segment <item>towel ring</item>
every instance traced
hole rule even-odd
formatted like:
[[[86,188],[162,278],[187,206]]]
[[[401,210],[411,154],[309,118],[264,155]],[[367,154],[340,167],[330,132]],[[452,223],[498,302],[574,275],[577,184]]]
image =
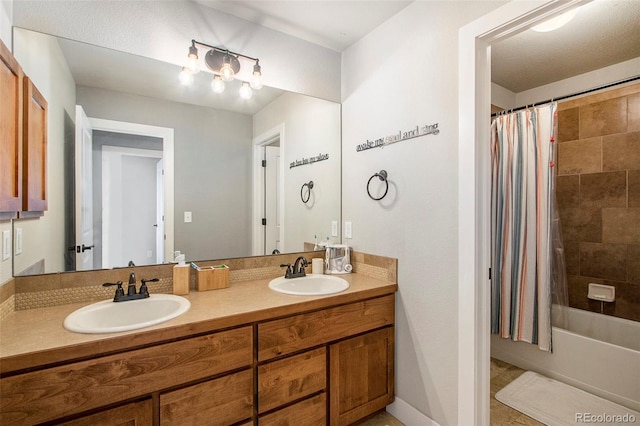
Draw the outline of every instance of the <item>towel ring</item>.
[[[387,180],[388,174],[385,170],[382,170],[378,173],[377,173],[370,177],[367,183],[367,190],[368,196],[372,199],[376,201],[378,201],[384,198],[387,194],[389,188],[389,184]],[[378,177],[381,182],[382,180],[385,184],[385,190],[382,196],[378,198],[376,198],[371,195],[369,187],[371,182],[375,177]]]
[[[310,198],[311,193],[311,189],[312,189],[314,185],[313,181],[309,181],[308,183],[304,183],[301,188],[300,193],[301,199],[303,203],[307,204]],[[304,188],[307,187],[306,200],[304,194]]]

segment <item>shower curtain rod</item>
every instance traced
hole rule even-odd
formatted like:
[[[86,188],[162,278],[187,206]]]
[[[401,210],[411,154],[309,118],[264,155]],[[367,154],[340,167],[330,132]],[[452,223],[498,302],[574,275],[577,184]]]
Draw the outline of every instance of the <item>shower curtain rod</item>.
[[[582,95],[612,87],[634,81],[640,79],[640,74],[617,82],[611,83],[568,95],[566,95],[540,102],[537,102],[532,104],[510,109],[506,109],[502,111],[491,114],[491,117],[495,117],[500,114],[509,112],[514,112],[526,109],[530,106],[539,105],[543,105],[554,101],[558,101]]]

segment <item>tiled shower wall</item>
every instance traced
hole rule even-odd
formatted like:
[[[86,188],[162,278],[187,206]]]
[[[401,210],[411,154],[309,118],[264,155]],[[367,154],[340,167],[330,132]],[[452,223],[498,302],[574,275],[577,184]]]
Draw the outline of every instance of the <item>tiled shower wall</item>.
[[[558,160],[557,195],[566,257],[569,291],[569,304],[573,307],[603,313],[636,321],[640,321],[640,84],[625,87],[561,103],[558,108]],[[587,299],[588,283],[597,283],[615,286],[616,300],[611,304]]]

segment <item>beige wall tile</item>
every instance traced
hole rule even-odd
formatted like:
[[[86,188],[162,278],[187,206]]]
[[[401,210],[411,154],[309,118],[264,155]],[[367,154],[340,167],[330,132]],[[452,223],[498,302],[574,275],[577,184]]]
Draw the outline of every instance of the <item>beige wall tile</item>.
[[[628,170],[628,207],[640,207],[640,170]]]
[[[604,208],[602,211],[602,224],[603,236],[602,241],[606,243],[623,244],[640,244],[640,208]]]
[[[598,208],[571,208],[569,209],[564,209],[560,211],[560,217],[564,241],[602,242],[602,209]]]
[[[556,182],[556,195],[559,209],[579,207],[580,200],[579,196],[580,184],[580,175],[562,175],[557,177]]]
[[[626,270],[627,246],[623,244],[582,243],[580,243],[580,275],[619,281],[626,281]]]
[[[568,142],[558,144],[558,175],[562,175],[584,173],[593,173],[602,171],[602,137],[595,137],[597,138],[584,139]]]
[[[574,108],[558,111],[558,141],[561,142],[571,141],[579,139],[579,108]]]
[[[628,131],[640,131],[640,93],[628,96]]]
[[[580,126],[579,133],[581,139],[626,132],[627,130],[627,97],[620,97],[604,101],[590,104],[580,107],[579,116],[579,122]]]
[[[585,207],[626,207],[627,199],[627,182],[626,171],[611,172],[588,174],[584,174],[580,175],[580,206]]]
[[[615,170],[640,169],[640,132],[632,132],[607,136],[603,137],[603,170],[608,171]]]

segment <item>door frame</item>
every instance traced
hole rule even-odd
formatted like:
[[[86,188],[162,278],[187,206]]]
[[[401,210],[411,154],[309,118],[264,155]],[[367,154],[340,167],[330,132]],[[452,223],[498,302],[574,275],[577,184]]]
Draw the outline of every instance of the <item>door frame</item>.
[[[488,273],[490,262],[490,155],[489,151],[490,133],[491,75],[491,44],[521,32],[540,22],[561,14],[567,10],[587,3],[591,0],[554,0],[546,1],[510,2],[459,29],[458,62],[458,100],[459,104],[458,131],[458,366],[458,424],[489,425],[490,311],[490,282]]]
[[[263,255],[264,237],[263,226],[261,222],[263,215],[264,197],[263,193],[264,183],[264,176],[262,168],[262,151],[263,147],[272,143],[279,138],[280,141],[280,166],[279,187],[280,197],[279,201],[278,212],[280,227],[279,231],[280,249],[282,253],[286,252],[286,244],[284,236],[285,224],[285,213],[284,208],[286,195],[284,191],[285,149],[286,144],[285,139],[285,124],[281,123],[253,139],[252,169],[253,179],[253,183],[252,190],[253,194],[252,235],[252,255],[256,256]]]
[[[174,246],[174,137],[174,129],[163,127],[89,117],[89,120],[95,130],[155,137],[162,139],[163,143],[163,149],[162,162],[164,173],[163,177],[164,199],[164,228],[165,232],[164,251],[164,262],[167,263],[173,260]]]

